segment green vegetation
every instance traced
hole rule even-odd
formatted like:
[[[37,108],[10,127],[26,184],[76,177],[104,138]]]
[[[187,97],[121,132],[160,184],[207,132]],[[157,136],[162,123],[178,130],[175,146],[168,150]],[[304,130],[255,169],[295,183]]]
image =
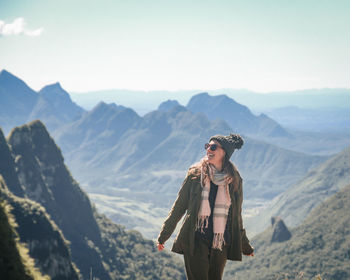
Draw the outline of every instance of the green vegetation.
[[[0,278],[8,280],[49,280],[50,278],[41,274],[38,269],[34,267],[34,260],[29,256],[28,251],[25,245],[19,242],[18,234],[15,229],[16,225],[14,218],[10,213],[11,206],[1,198],[0,201]],[[0,174],[0,190],[4,190],[6,187],[2,177]]]
[[[281,216],[287,225],[292,227],[297,226],[304,220],[312,209],[350,183],[350,147],[337,154],[309,172],[305,177],[286,191],[267,208],[254,218],[246,221],[246,227],[250,229],[252,228],[256,232],[260,232],[266,228],[269,224],[270,217],[275,216]]]
[[[270,243],[272,227],[252,239],[252,243],[256,250],[254,258],[244,258],[243,263],[231,263],[227,265],[226,272],[226,278],[231,279],[233,275],[239,279],[313,279],[319,275],[324,279],[331,280],[345,280],[350,278],[350,215],[350,185],[348,185],[313,210],[305,221],[298,227],[291,230],[293,236],[290,240],[280,243]]]
[[[103,253],[103,259],[106,266],[108,266],[112,279],[126,279],[135,280],[142,279],[146,280],[163,279],[161,280],[185,279],[184,269],[178,269],[183,266],[183,262],[175,256],[165,252],[158,252],[153,241],[144,239],[138,231],[125,231],[123,227],[115,224],[103,215],[99,214],[95,211],[95,216],[100,227],[103,244],[101,249]]]

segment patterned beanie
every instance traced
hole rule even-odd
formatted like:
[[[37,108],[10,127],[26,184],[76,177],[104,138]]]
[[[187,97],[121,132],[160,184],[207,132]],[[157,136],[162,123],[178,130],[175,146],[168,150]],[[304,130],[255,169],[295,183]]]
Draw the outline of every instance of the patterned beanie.
[[[237,134],[231,134],[227,136],[219,135],[212,136],[209,141],[216,140],[222,147],[225,151],[229,159],[231,157],[235,149],[240,149],[242,146],[244,142],[241,136]]]

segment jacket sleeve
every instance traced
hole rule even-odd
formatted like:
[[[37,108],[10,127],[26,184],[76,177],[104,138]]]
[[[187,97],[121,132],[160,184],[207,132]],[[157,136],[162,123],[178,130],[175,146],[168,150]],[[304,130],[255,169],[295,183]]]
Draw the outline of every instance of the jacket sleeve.
[[[189,192],[189,187],[191,183],[190,180],[191,175],[187,174],[187,175],[179,191],[176,199],[167,217],[162,226],[160,233],[158,237],[158,242],[163,245],[169,238],[175,229],[177,224],[184,214],[188,208]]]
[[[242,246],[242,253],[245,255],[249,255],[254,252],[254,249],[250,244],[248,237],[246,236],[246,232],[243,226],[242,215],[243,194],[243,192],[242,179],[239,175],[238,193],[239,193],[238,197],[239,197],[238,203],[239,209],[238,207],[239,213],[239,224],[241,232]]]

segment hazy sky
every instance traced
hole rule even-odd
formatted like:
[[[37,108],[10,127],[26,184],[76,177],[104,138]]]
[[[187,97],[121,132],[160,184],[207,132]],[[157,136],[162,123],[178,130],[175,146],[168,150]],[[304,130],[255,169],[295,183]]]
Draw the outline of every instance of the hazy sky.
[[[205,90],[225,88],[244,88],[261,92],[329,87],[350,87],[350,0],[287,0],[198,1],[168,0],[84,0],[0,0],[0,69],[5,69],[20,77],[35,90],[58,80],[67,91],[83,91],[113,88],[152,90],[157,89],[175,90],[182,89],[198,89]]]

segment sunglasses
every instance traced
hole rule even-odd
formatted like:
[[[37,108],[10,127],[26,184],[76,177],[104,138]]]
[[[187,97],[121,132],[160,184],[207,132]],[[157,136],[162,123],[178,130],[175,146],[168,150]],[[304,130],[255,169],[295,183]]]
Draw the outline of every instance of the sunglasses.
[[[206,143],[204,146],[204,147],[206,151],[209,147],[211,151],[214,151],[218,148],[222,148],[217,144],[212,144]]]

